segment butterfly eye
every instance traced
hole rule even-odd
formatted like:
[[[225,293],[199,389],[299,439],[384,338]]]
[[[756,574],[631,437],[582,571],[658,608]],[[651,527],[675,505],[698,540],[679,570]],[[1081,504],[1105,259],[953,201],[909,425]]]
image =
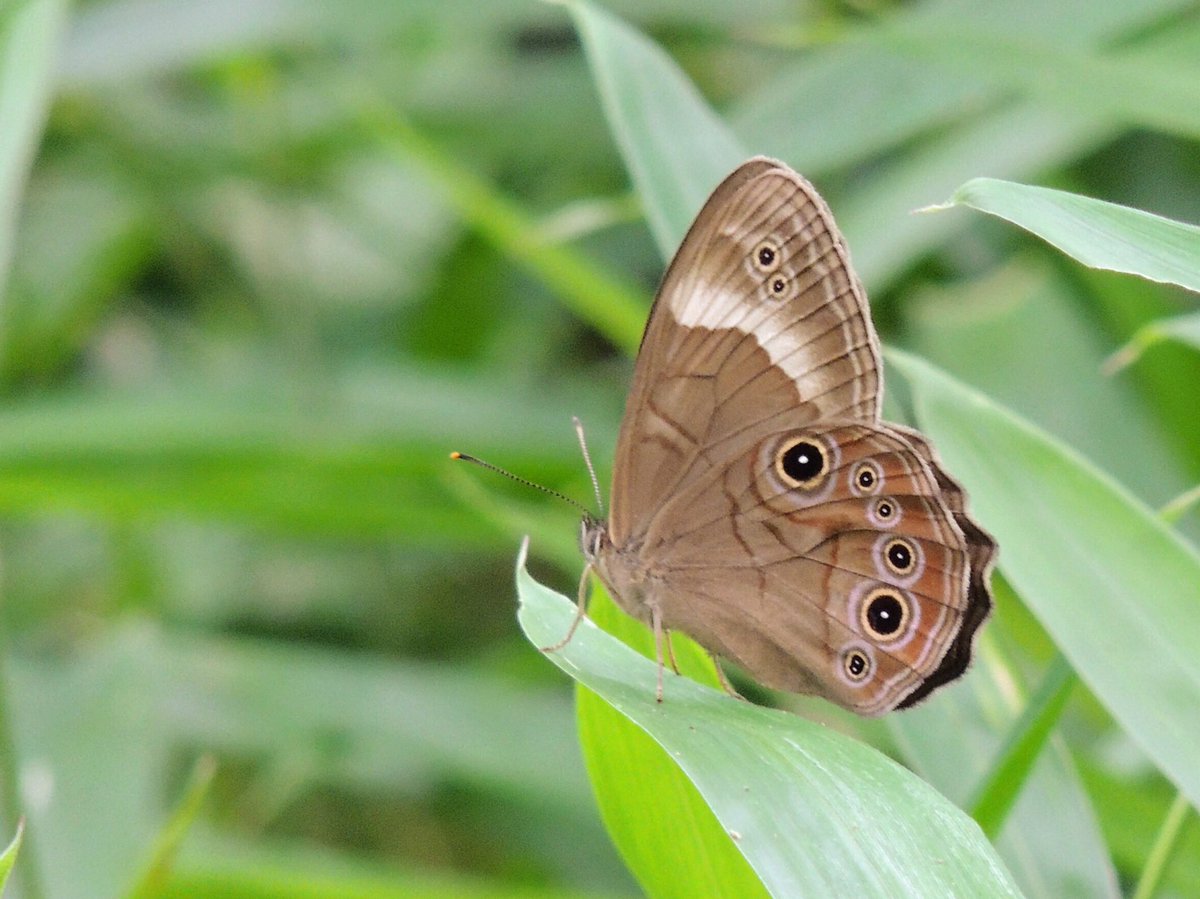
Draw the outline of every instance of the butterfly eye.
[[[845,675],[851,682],[856,683],[863,681],[870,674],[871,668],[870,660],[864,652],[859,649],[855,648],[846,651],[842,654],[841,661],[842,669]]]
[[[909,603],[902,593],[890,588],[882,587],[869,592],[860,605],[860,623],[864,634],[880,642],[890,642],[896,640],[905,633],[910,614]]]
[[[807,490],[813,489],[823,481],[828,469],[825,450],[810,439],[798,439],[784,444],[776,458],[776,469],[782,480],[791,487]]]
[[[901,515],[899,507],[891,497],[877,497],[868,508],[867,515],[872,524],[880,528],[888,529],[893,527],[899,522]]]
[[[883,556],[888,566],[895,574],[903,576],[909,574],[913,569],[916,562],[914,548],[908,541],[901,539],[894,539],[884,547]]]
[[[754,250],[751,258],[753,264],[757,270],[763,273],[773,272],[778,267],[780,260],[780,254],[778,246],[773,241],[761,241]]]
[[[864,461],[855,468],[851,476],[850,485],[851,492],[858,496],[868,495],[874,493],[880,488],[882,481],[882,475],[878,467],[874,462]]]

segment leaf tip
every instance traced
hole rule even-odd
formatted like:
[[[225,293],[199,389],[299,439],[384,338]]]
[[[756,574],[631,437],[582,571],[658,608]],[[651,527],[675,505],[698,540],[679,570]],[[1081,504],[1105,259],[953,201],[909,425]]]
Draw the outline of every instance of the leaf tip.
[[[910,214],[926,214],[940,212],[953,208],[956,204],[953,199],[944,202],[931,204],[913,209]]]

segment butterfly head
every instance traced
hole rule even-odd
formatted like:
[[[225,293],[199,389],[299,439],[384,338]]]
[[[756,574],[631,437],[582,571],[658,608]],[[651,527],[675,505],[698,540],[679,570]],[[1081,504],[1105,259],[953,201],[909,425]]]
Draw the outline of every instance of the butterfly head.
[[[595,563],[605,546],[609,541],[606,522],[589,513],[585,513],[580,524],[580,547],[585,560],[590,563]]]

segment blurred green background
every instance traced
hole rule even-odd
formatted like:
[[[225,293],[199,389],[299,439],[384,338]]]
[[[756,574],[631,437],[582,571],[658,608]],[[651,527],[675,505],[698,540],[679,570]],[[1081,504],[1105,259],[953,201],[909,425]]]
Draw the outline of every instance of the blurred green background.
[[[21,896],[122,896],[140,877],[201,756],[216,758],[216,776],[167,882],[170,896],[637,895],[595,812],[576,745],[569,684],[516,629],[512,566],[520,534],[532,532],[535,575],[574,593],[576,517],[568,506],[446,460],[450,449],[469,451],[591,503],[570,417],[583,418],[604,486],[639,325],[662,269],[567,11],[533,0],[408,2],[265,0],[6,0],[0,9],[0,579],[4,636],[3,759],[5,833],[22,807],[30,823]],[[846,233],[885,340],[924,355],[1072,444],[1153,505],[1165,503],[1200,477],[1199,363],[1193,351],[1165,345],[1114,378],[1099,365],[1143,322],[1196,307],[1181,291],[1082,270],[1010,228],[963,212],[909,216],[978,174],[1044,183],[1200,223],[1200,12],[1194,2],[1062,0],[888,2],[622,2],[605,4],[668,51],[751,150],[780,156],[818,184]],[[1135,878],[1174,792],[1081,689],[1063,725],[1120,875]],[[1012,596],[997,619],[1029,674],[1048,657],[1045,638]],[[1166,895],[1200,894],[1200,842],[1193,822],[1167,875]]]

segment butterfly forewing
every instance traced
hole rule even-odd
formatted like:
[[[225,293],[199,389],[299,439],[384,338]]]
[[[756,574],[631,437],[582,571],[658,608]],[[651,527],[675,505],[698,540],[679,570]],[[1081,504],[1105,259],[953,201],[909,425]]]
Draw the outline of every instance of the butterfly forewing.
[[[740,439],[744,433],[832,417],[878,421],[880,367],[878,346],[861,287],[850,267],[844,242],[825,204],[807,181],[779,163],[757,158],[743,165],[716,189],[685,238],[660,287],[639,355],[617,449],[610,526],[614,540],[627,541],[668,494],[681,488],[694,473],[701,453],[719,453],[726,441]]]

